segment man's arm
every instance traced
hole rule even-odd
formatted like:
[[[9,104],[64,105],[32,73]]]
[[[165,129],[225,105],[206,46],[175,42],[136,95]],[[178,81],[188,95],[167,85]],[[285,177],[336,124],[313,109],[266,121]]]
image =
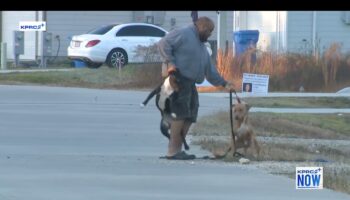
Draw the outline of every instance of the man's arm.
[[[225,86],[227,83],[227,81],[223,79],[223,78],[218,72],[215,66],[211,60],[210,61],[210,57],[209,56],[208,66],[206,68],[206,73],[205,71],[206,77],[206,78],[212,85],[217,86],[221,86],[225,87]]]
[[[218,73],[217,69],[211,60],[210,61],[210,66],[205,69],[207,69],[206,73],[206,77],[209,82],[215,86],[221,86],[228,90],[232,90],[235,91],[235,87],[234,84],[229,81],[227,81]]]
[[[164,63],[168,63],[171,65],[175,66],[175,59],[173,53],[174,49],[175,51],[177,47],[181,45],[182,41],[181,38],[182,40],[181,32],[177,29],[172,31],[162,38],[158,43],[158,47],[160,54],[162,57]]]

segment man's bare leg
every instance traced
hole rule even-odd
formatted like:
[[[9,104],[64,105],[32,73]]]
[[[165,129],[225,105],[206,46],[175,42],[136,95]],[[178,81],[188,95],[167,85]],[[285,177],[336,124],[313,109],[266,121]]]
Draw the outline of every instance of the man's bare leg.
[[[184,123],[182,130],[183,137],[186,138],[186,134],[187,135],[189,130],[192,123],[192,122],[185,120]]]
[[[172,156],[174,155],[182,150],[182,138],[181,134],[183,131],[184,126],[185,122],[184,120],[173,120],[171,124],[171,128],[170,129],[171,133],[170,134],[170,138],[169,143],[167,156]]]

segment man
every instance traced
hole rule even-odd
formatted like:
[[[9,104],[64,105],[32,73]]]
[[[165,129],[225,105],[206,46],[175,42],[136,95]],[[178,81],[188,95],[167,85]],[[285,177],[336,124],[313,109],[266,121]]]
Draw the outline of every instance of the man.
[[[181,74],[179,83],[180,89],[176,94],[171,96],[170,101],[170,109],[175,115],[172,121],[170,131],[170,137],[166,159],[180,159],[182,160],[195,159],[195,155],[189,155],[182,150],[182,138],[181,133],[185,138],[192,123],[196,122],[197,118],[199,104],[196,83],[202,83],[205,78],[213,85],[218,86],[222,86],[228,89],[234,89],[233,84],[223,79],[219,74],[214,64],[213,64],[205,44],[214,29],[214,23],[209,17],[199,17],[194,23],[184,28],[176,29],[170,32],[163,38],[158,43],[159,50],[164,62],[168,64],[167,72],[171,73],[176,70]]]

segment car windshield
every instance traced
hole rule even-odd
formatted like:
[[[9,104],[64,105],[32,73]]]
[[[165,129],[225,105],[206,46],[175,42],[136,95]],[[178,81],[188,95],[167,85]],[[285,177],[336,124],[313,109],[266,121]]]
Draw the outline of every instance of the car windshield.
[[[102,35],[106,33],[110,30],[115,26],[118,24],[111,24],[113,25],[108,25],[96,28],[91,30],[87,32],[87,34],[91,34]]]

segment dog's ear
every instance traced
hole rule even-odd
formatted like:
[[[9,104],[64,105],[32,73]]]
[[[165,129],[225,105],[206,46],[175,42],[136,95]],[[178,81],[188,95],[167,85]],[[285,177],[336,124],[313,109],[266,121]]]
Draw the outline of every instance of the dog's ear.
[[[245,104],[247,110],[248,112],[251,107],[249,104]]]

